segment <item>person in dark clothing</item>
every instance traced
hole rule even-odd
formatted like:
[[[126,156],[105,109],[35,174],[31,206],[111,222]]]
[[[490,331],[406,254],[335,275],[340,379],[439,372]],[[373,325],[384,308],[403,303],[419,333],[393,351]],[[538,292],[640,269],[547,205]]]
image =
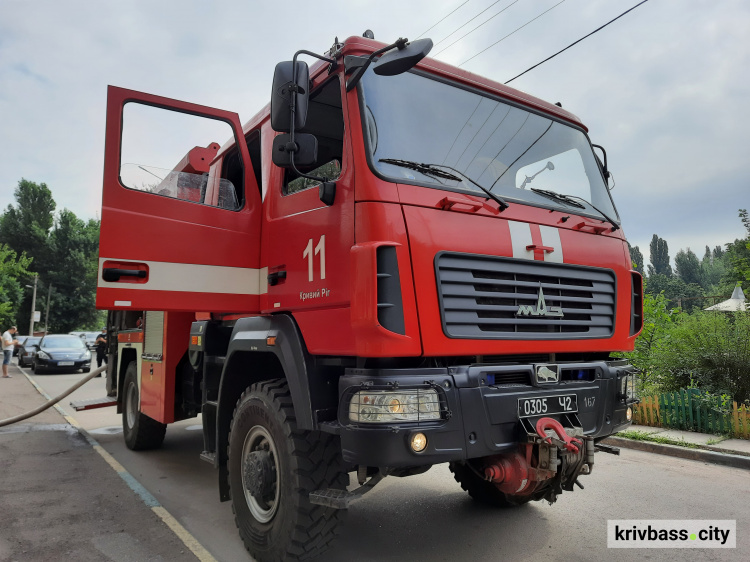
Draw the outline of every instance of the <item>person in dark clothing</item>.
[[[103,361],[106,365],[107,361],[107,332],[105,327],[100,335],[98,335],[95,341],[96,347],[96,352],[97,368],[101,368]],[[96,376],[102,376],[100,374]]]

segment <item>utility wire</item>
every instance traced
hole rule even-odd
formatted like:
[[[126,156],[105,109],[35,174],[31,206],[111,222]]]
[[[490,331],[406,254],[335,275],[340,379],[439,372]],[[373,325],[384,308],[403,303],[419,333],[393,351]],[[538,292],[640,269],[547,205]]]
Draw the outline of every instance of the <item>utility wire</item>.
[[[505,11],[520,0],[514,0],[513,2],[480,24],[446,47],[437,52],[434,56],[436,56],[448,49],[463,39],[467,36],[475,31]]]
[[[538,19],[553,9],[561,4],[567,0],[562,0],[538,15],[517,28],[494,43],[468,59],[467,59],[457,66],[461,67],[462,66],[474,58],[480,55],[489,49],[495,46],[506,39],[525,27],[534,21]]]
[[[435,44],[436,46],[443,42],[455,33],[467,25],[472,21],[487,11],[502,0],[497,0],[478,14],[457,28]]]
[[[440,20],[418,36],[417,37],[418,40],[420,38],[435,27],[459,9],[470,1],[471,0],[467,0],[461,4],[456,8]]]
[[[554,54],[505,82],[507,84],[530,71],[555,57],[583,40],[596,33],[602,29],[648,1],[649,0],[644,0],[634,6],[585,36],[583,37]]]

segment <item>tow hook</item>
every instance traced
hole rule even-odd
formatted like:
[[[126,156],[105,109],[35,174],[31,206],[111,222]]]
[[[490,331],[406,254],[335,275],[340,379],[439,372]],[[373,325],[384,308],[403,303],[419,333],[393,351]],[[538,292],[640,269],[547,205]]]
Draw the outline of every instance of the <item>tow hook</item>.
[[[583,446],[583,442],[581,440],[568,436],[562,425],[556,420],[548,417],[544,417],[539,419],[536,425],[536,429],[537,433],[542,440],[549,444],[553,444],[553,439],[546,434],[546,430],[550,429],[556,433],[560,440],[564,443],[564,447],[569,451],[577,454],[579,451],[579,446]]]

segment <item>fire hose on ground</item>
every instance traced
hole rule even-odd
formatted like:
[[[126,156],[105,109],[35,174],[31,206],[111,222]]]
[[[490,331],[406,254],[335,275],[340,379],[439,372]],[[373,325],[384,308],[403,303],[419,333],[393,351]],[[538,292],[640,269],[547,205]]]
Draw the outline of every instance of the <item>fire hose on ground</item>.
[[[61,394],[56,397],[49,400],[45,403],[31,411],[9,418],[0,421],[0,427],[2,427],[26,420],[50,408],[82,386],[87,382],[100,374],[105,372],[107,367],[105,365],[93,371],[79,381]]]

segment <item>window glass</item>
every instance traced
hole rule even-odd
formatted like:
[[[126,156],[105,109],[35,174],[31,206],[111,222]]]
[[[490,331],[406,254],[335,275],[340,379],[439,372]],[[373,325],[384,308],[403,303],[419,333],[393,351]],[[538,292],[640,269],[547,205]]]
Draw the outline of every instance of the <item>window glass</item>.
[[[306,125],[300,132],[313,134],[318,141],[317,162],[310,167],[299,170],[307,175],[321,177],[329,181],[338,179],[342,169],[344,126],[339,79],[332,79],[311,94]],[[321,185],[319,181],[300,176],[288,168],[285,172],[285,194],[290,194]]]
[[[599,215],[594,206],[613,217],[617,215],[586,135],[579,129],[482,94],[411,72],[396,76],[380,77],[369,69],[362,80],[363,116],[372,167],[383,176],[394,181],[451,190],[482,193],[468,178],[506,199],[520,201],[528,204]],[[430,166],[442,173],[432,175]],[[578,201],[575,197],[584,198],[585,204]]]
[[[214,119],[187,114],[134,102],[124,105],[120,167],[120,180],[125,187],[168,197],[199,203],[208,203],[207,194],[216,193],[209,198],[225,209],[238,209],[241,201],[241,172],[238,181],[219,176],[213,165],[220,148],[224,143],[233,138],[232,128],[228,123]]]

